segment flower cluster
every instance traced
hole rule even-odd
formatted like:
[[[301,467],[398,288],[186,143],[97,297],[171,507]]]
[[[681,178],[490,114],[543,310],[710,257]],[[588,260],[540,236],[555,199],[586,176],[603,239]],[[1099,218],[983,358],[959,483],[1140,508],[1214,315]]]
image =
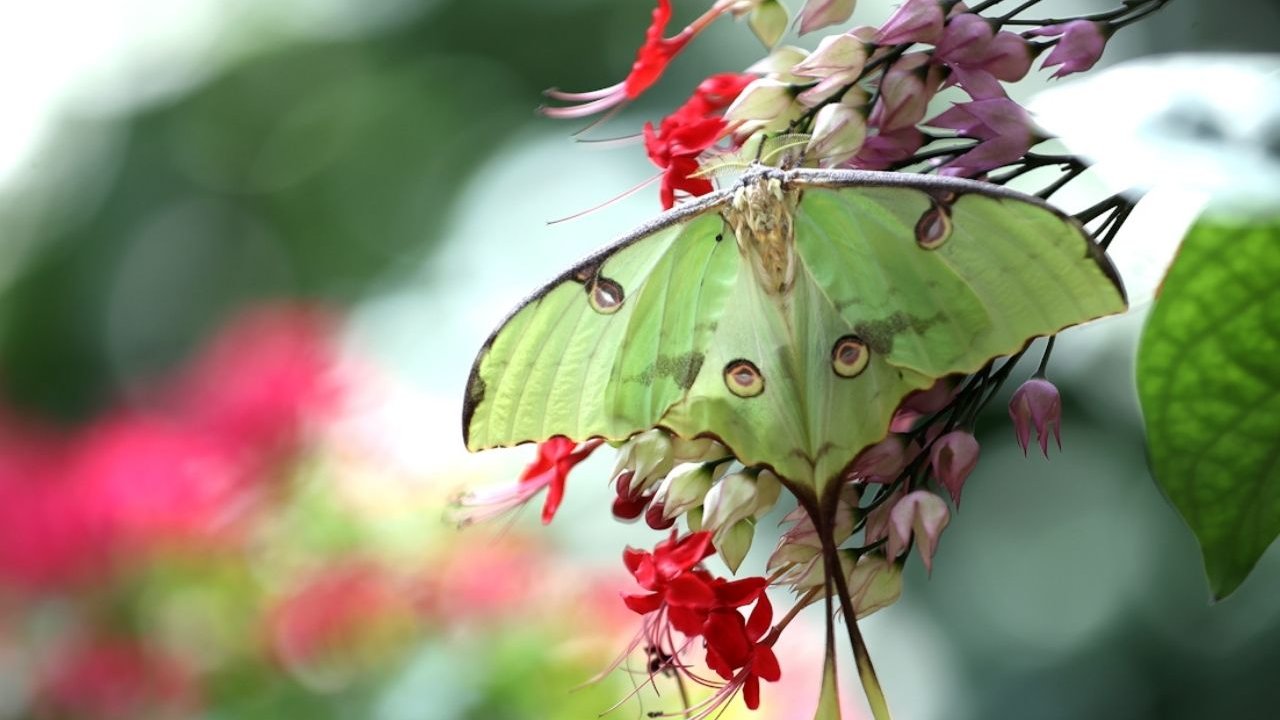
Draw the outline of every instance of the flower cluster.
[[[759,681],[777,681],[782,674],[771,646],[776,635],[766,635],[772,624],[772,607],[765,592],[767,581],[762,576],[730,581],[713,576],[699,565],[714,552],[711,532],[696,532],[679,539],[675,530],[668,539],[658,544],[652,553],[628,548],[623,556],[625,566],[646,593],[623,596],[627,607],[645,618],[641,638],[650,654],[662,659],[651,668],[651,674],[668,670],[687,673],[703,684],[707,684],[680,661],[684,648],[699,637],[703,640],[706,665],[725,681],[724,686],[705,706],[708,711],[741,688],[747,706],[755,710],[759,704]],[[745,621],[739,609],[755,604]]]
[[[550,118],[580,118],[616,109],[657,84],[671,59],[712,22],[723,15],[743,16],[771,52],[749,68],[718,72],[699,83],[685,103],[641,131],[646,155],[661,169],[659,195],[663,207],[716,190],[712,170],[731,154],[766,163],[874,170],[907,170],[980,179],[1002,185],[1042,167],[1060,172],[1039,194],[1047,199],[1082,173],[1086,166],[1075,157],[1033,152],[1047,136],[1006,89],[1029,75],[1037,61],[1056,78],[1087,70],[1099,61],[1112,34],[1161,7],[1168,0],[1127,0],[1115,10],[1068,18],[1031,18],[1036,0],[999,15],[987,12],[998,1],[967,5],[956,0],[905,0],[880,27],[859,26],[821,38],[811,50],[779,43],[791,22],[787,8],[778,0],[719,0],[680,33],[665,35],[673,14],[669,0],[660,0],[630,74],[618,84],[591,93],[548,92],[553,99],[574,104],[542,110]],[[768,468],[746,466],[716,440],[681,438],[657,427],[621,442],[612,484],[614,517],[671,533],[651,551],[627,549],[624,565],[645,592],[623,596],[627,607],[643,617],[643,629],[629,651],[644,646],[652,675],[666,674],[716,688],[709,701],[684,707],[684,715],[704,718],[741,689],[749,708],[760,704],[760,680],[775,681],[782,673],[771,647],[797,610],[813,602],[837,598],[856,654],[866,655],[855,621],[896,601],[902,590],[902,567],[914,549],[930,571],[943,533],[979,460],[980,446],[972,431],[978,416],[1022,360],[1025,350],[964,377],[947,377],[903,400],[884,438],[861,452],[839,477],[837,490],[819,503],[797,492],[797,507],[782,520],[787,526],[767,563],[768,577],[718,578],[701,564],[714,553],[736,574],[751,545],[757,522],[776,505],[785,483]],[[567,471],[602,444],[556,437],[545,443],[515,489],[464,500],[470,517],[509,509],[549,487],[543,520],[548,522],[560,500]],[[1018,444],[1026,451],[1034,428],[1046,457],[1050,431],[1059,442],[1061,403],[1056,388],[1043,377],[1053,344],[1048,343],[1038,374],[1015,392],[1008,406]],[[807,0],[797,17],[800,34],[849,21],[856,4],[850,0]],[[1096,235],[1113,232],[1127,215],[1125,202],[1114,198],[1076,216]],[[767,587],[789,588],[797,598],[784,619],[774,624]],[[876,718],[887,715],[870,663],[858,666]],[[721,679],[715,682],[699,673],[695,659]],[[780,155],[778,147],[803,150]]]

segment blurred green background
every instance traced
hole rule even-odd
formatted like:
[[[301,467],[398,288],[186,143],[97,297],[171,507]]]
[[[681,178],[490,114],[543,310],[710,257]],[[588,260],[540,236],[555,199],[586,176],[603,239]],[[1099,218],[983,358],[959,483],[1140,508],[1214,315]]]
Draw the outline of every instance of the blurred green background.
[[[600,148],[571,141],[577,126],[534,115],[544,87],[591,90],[623,78],[652,11],[651,2],[400,0],[101,0],[4,6],[0,15],[0,505],[0,717],[593,718],[632,688],[624,672],[584,691],[568,691],[606,666],[635,630],[620,602],[622,545],[653,545],[657,533],[609,519],[608,457],[576,470],[566,504],[550,530],[535,529],[532,512],[512,527],[456,533],[441,519],[444,500],[458,487],[510,482],[532,452],[527,448],[468,457],[460,446],[461,392],[474,351],[512,305],[573,260],[659,211],[655,186],[570,223],[546,225],[617,195],[654,174],[638,145]],[[1147,477],[1130,367],[1143,311],[1064,334],[1052,376],[1064,391],[1064,452],[1048,460],[1020,457],[1000,399],[978,428],[984,457],[942,542],[932,579],[912,560],[902,602],[867,621],[867,636],[897,718],[1268,718],[1280,715],[1280,562],[1273,551],[1232,599],[1210,608],[1194,540]],[[1271,0],[1181,1],[1114,38],[1103,62],[1184,49],[1277,50],[1280,10]],[[677,105],[706,74],[744,68],[763,54],[745,26],[723,20],[690,46],[653,91],[593,135],[629,135]],[[1142,260],[1168,253],[1178,229],[1164,211],[1141,208],[1116,245],[1140,301],[1160,274]],[[766,686],[763,717],[811,717],[819,617],[797,627],[786,687]],[[891,2],[861,0],[855,23],[878,24],[891,12]],[[128,512],[103,513],[84,488],[127,496]],[[1046,13],[1109,8],[1103,0],[1046,3]],[[676,26],[702,11],[703,2],[676,0]],[[761,567],[773,540],[761,536],[747,567]],[[236,469],[189,475],[194,458]],[[171,489],[188,475],[202,485],[192,496]],[[1025,99],[1044,81],[1033,76],[1014,92]],[[344,388],[340,403],[323,390],[334,376]]]

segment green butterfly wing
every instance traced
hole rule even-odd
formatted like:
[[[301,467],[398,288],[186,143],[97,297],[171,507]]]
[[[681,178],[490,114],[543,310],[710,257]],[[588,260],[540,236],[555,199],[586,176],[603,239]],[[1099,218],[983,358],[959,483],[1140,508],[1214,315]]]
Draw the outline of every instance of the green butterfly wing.
[[[704,202],[680,208],[578,264],[524,302],[491,336],[472,368],[464,410],[463,432],[469,450],[544,440],[557,434],[577,439],[599,436],[618,441],[657,424],[665,411],[684,396],[701,368],[703,349],[711,344],[716,322],[737,274],[737,251],[721,217],[712,211],[717,203]]]
[[[747,465],[767,465],[794,484],[820,492],[862,449],[884,437],[894,410],[907,394],[951,373],[974,372],[993,357],[1015,352],[1033,338],[1125,309],[1124,294],[1109,264],[1076,223],[1032,198],[981,183],[895,174],[794,170],[783,181],[794,193],[795,282],[783,293],[774,292],[758,279],[732,231],[731,191],[707,197],[585,261],[535,295],[497,330],[473,368],[464,415],[464,433],[471,450],[553,437],[622,439],[658,424],[686,437],[717,436]]]

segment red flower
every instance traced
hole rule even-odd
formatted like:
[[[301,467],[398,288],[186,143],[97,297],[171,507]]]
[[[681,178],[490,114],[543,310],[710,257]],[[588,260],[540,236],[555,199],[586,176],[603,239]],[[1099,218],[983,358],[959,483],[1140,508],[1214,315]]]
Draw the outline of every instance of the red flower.
[[[590,441],[575,451],[578,443],[561,436],[557,436],[539,445],[539,453],[537,459],[526,468],[519,480],[521,486],[535,488],[547,487],[547,493],[542,512],[541,519],[544,524],[549,524],[563,499],[565,484],[569,471],[587,457],[601,444],[600,440]]]
[[[582,93],[568,93],[553,89],[546,92],[550,98],[581,104],[558,108],[542,108],[543,114],[556,118],[574,118],[588,116],[617,106],[624,102],[638,97],[658,80],[671,61],[693,38],[718,17],[729,10],[733,3],[720,1],[679,33],[669,38],[663,36],[672,15],[670,0],[659,0],[653,12],[651,24],[647,30],[644,43],[638,52],[630,72],[624,81],[599,90]]]
[[[759,707],[759,680],[776,681],[781,677],[780,667],[772,648],[772,639],[760,642],[772,624],[772,608],[766,594],[760,593],[749,619],[745,620],[736,609],[718,609],[712,613],[706,623],[704,632],[707,650],[706,657],[707,665],[729,683],[722,692],[742,689],[745,703],[752,711]]]
[[[627,608],[646,617],[642,630],[632,649],[644,642],[651,655],[668,659],[651,671],[672,670],[689,673],[679,656],[691,644],[676,640],[670,630],[678,631],[688,639],[703,636],[708,666],[727,681],[714,696],[695,708],[697,718],[707,717],[741,688],[749,708],[755,709],[759,703],[759,680],[775,681],[781,673],[771,647],[773,638],[762,640],[772,623],[772,608],[764,590],[769,582],[761,576],[732,581],[714,577],[698,565],[714,552],[710,532],[696,532],[678,540],[675,530],[668,539],[658,544],[652,553],[629,548],[623,553],[626,567],[648,594],[623,595]],[[738,609],[756,603],[749,620],[744,620]],[[699,684],[715,684],[691,675]]]
[[[646,595],[624,595],[624,601],[628,608],[642,616],[665,608],[667,618],[674,629],[690,637],[701,635],[709,613],[718,608],[734,608],[749,604],[762,595],[767,580],[757,577],[733,581],[714,577],[696,566],[716,551],[711,543],[712,532],[693,533],[678,541],[674,530],[670,538],[656,546],[653,553],[627,548],[624,552],[624,563],[643,589],[653,591]]]
[[[520,506],[545,489],[547,493],[541,516],[543,524],[550,524],[563,498],[565,483],[569,472],[579,463],[587,458],[604,441],[597,439],[580,444],[563,436],[556,436],[538,445],[538,457],[522,472],[517,486],[484,493],[466,493],[457,500],[461,507],[460,522],[464,524],[493,517]]]
[[[651,122],[644,125],[644,140],[646,152],[653,163],[664,170],[659,194],[665,210],[674,205],[676,189],[695,197],[706,194],[713,190],[712,181],[702,177],[690,177],[699,170],[698,157],[714,145],[726,134],[729,125],[719,114],[732,103],[746,86],[756,78],[753,74],[721,73],[710,77],[700,83],[690,98],[680,107],[662,120],[656,130]]]

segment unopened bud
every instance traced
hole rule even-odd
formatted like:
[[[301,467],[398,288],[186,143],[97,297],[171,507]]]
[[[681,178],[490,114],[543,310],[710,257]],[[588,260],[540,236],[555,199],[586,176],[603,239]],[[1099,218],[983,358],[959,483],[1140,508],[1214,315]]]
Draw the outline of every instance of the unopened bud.
[[[750,28],[765,47],[773,47],[785,33],[789,20],[787,9],[777,0],[762,0],[751,12],[748,21]]]
[[[664,504],[667,517],[673,518],[693,508],[701,506],[708,492],[712,487],[718,473],[722,474],[729,463],[721,463],[714,465],[710,463],[697,462],[679,465],[671,471],[658,488],[657,496]]]
[[[912,537],[920,550],[926,569],[931,571],[931,565],[939,537],[949,522],[949,511],[944,501],[936,495],[925,490],[917,490],[903,497],[890,511],[887,550],[888,557],[896,558],[904,552]]]
[[[865,449],[857,456],[850,473],[854,478],[865,482],[886,483],[894,481],[905,467],[907,461],[905,443],[900,435],[890,434],[880,442]]]
[[[715,530],[754,516],[758,499],[755,473],[748,471],[728,474],[712,486],[705,496],[703,524],[706,530]]]
[[[857,0],[807,0],[800,13],[800,33],[805,34],[818,29],[847,21],[853,13]]]
[[[1061,398],[1058,390],[1051,382],[1043,378],[1032,378],[1019,387],[1014,393],[1010,401],[1009,410],[1010,416],[1014,423],[1017,441],[1026,454],[1030,440],[1031,430],[1034,426],[1043,454],[1048,458],[1048,437],[1051,430],[1060,450]]]
[[[980,451],[980,446],[972,434],[964,431],[953,431],[939,438],[933,443],[930,453],[930,462],[935,474],[941,483],[947,490],[958,507],[964,483],[978,462]]]
[[[664,430],[656,428],[639,434],[630,439],[620,450],[618,459],[613,475],[618,476],[629,470],[634,473],[630,481],[630,490],[632,494],[643,494],[671,470],[673,463],[673,442],[671,436]]]
[[[866,119],[861,110],[837,103],[822,106],[815,117],[813,132],[805,153],[820,159],[822,164],[826,166],[838,165],[853,157],[861,147],[866,135]]]
[[[849,590],[854,604],[856,618],[860,619],[894,603],[900,598],[902,587],[902,577],[901,568],[882,554],[875,552],[861,556],[848,575]]]
[[[750,549],[754,535],[754,522],[745,519],[722,527],[716,531],[713,537],[713,542],[726,566],[735,573]]]
[[[729,124],[738,128],[736,134],[746,136],[759,129],[769,127],[774,121],[784,117],[792,107],[794,99],[794,92],[790,84],[771,78],[760,78],[748,85],[726,111],[724,117]]]

